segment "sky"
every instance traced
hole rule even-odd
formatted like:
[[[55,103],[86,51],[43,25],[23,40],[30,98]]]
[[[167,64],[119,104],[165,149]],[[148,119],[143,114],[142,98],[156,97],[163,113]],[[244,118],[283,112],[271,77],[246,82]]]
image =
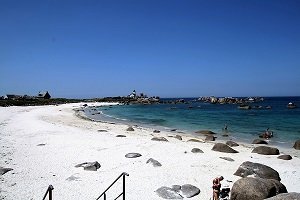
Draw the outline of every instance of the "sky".
[[[144,92],[149,96],[172,97],[227,96],[300,96],[300,0],[294,0],[145,0],[35,0],[0,0],[0,95],[11,94],[36,95],[40,91],[49,91],[52,97],[87,98],[128,95],[134,89],[138,92]]]

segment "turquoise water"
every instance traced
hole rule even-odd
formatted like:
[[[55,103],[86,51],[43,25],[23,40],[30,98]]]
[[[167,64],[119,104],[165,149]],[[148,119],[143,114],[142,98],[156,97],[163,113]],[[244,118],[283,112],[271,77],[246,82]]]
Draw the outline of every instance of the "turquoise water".
[[[269,127],[274,133],[274,137],[270,139],[269,144],[291,146],[295,140],[300,139],[300,108],[293,109],[289,109],[285,106],[290,102],[293,102],[300,107],[300,97],[274,97],[272,98],[265,98],[265,101],[251,104],[253,106],[257,105],[264,106],[272,106],[272,109],[261,109],[241,110],[235,105],[226,104],[222,105],[191,101],[194,99],[185,99],[190,102],[187,104],[169,104],[147,105],[124,105],[108,107],[101,107],[97,108],[97,112],[102,112],[107,119],[122,121],[123,123],[143,125],[161,129],[177,129],[184,132],[193,133],[198,130],[208,129],[218,133],[221,139],[223,130],[224,124],[228,124],[228,132],[231,138],[246,142],[250,142]],[[89,116],[95,119],[103,119],[103,115],[94,114]]]

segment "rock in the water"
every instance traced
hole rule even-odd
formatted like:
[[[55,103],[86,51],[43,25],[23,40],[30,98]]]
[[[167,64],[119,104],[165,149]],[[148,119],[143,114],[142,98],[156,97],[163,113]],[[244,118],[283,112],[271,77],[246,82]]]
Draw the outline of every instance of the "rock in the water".
[[[290,160],[293,158],[289,155],[281,155],[276,158],[286,160]]]
[[[267,200],[300,200],[300,193],[290,192],[292,193],[282,193],[270,198],[264,199]]]
[[[133,126],[132,128],[131,126],[127,128],[126,131],[134,131]]]
[[[222,159],[232,162],[235,160],[229,157],[219,157]]]
[[[205,139],[205,141],[215,141],[215,139],[216,137],[212,135],[207,135]]]
[[[166,187],[165,186],[160,188],[156,190],[156,193],[161,197],[165,199],[177,199],[190,198],[195,196],[199,194],[200,193],[200,189],[190,184],[185,184],[181,186],[179,185],[173,185],[172,188]]]
[[[142,156],[141,154],[137,153],[129,153],[124,156],[127,158],[136,158]]]
[[[274,179],[279,181],[281,180],[278,172],[272,168],[268,166],[258,163],[254,163],[247,161],[243,163],[242,163],[234,174],[234,175],[242,177],[246,177],[250,175],[254,175],[254,177],[258,177],[268,179]]]
[[[293,146],[293,148],[297,149],[295,150],[300,150],[300,140],[297,140]]]
[[[265,155],[279,155],[279,150],[276,148],[265,146],[257,146],[259,147],[255,147],[252,152],[253,153],[255,153]]]
[[[231,147],[238,146],[240,145],[233,141],[227,141],[226,144]]]
[[[193,153],[204,153],[201,149],[197,148],[194,148],[190,151]]]
[[[186,185],[182,185],[181,188],[181,194],[183,197],[190,198],[195,196],[199,194],[200,193],[200,189],[195,186],[194,186],[190,184],[184,184]]]
[[[162,198],[167,199],[182,199],[184,198],[173,189],[168,187],[162,187],[158,189],[157,188],[156,192],[158,195],[159,196]]]
[[[160,131],[158,130],[154,130],[153,133],[160,133]]]
[[[0,175],[3,175],[8,172],[14,169],[10,168],[6,168],[0,167]]]
[[[260,139],[256,139],[254,140],[253,140],[252,144],[267,144],[269,143],[264,140]]]
[[[94,162],[85,162],[77,165],[74,167],[82,167],[85,169],[83,170],[92,171],[97,171],[97,169],[98,169],[102,166],[96,161]]]
[[[154,137],[150,140],[157,141],[163,141],[168,142],[168,140],[166,138],[162,137]]]
[[[147,164],[150,163],[155,167],[159,167],[162,166],[161,163],[156,160],[155,160],[151,158],[147,160],[149,161],[146,162]]]
[[[169,131],[173,132],[177,131],[177,129],[172,129]]]
[[[202,144],[203,141],[196,139],[190,139],[186,142],[201,142]]]
[[[237,153],[239,152],[233,149],[227,145],[222,143],[218,143],[214,145],[212,149],[214,151],[216,151],[228,153]]]
[[[194,132],[200,134],[208,135],[217,134],[213,132],[208,130],[201,130],[199,131]]]
[[[266,198],[274,196],[277,194],[281,193],[285,193],[287,192],[286,188],[283,184],[278,181],[273,179],[268,179],[258,178],[246,177],[248,178],[244,178],[240,179],[233,184],[231,192],[231,200],[248,200],[253,199],[258,200],[262,200]]]

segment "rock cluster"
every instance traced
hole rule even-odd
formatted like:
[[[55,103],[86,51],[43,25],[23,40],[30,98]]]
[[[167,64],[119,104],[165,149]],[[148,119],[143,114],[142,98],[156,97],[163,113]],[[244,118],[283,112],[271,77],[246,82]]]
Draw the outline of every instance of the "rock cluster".
[[[200,193],[200,189],[193,185],[189,184],[186,184],[181,186],[179,185],[173,185],[171,188],[169,187],[164,186],[157,189],[156,192],[161,198],[168,199],[177,199],[190,198],[195,196],[199,194]]]

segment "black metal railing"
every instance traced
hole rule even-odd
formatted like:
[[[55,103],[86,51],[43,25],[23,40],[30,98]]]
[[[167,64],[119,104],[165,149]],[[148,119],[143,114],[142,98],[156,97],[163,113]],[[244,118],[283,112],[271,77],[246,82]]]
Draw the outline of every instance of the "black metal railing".
[[[55,188],[51,185],[48,186],[50,187],[48,187],[46,192],[43,198],[43,200],[45,200],[45,199],[48,193],[49,195],[49,200],[52,200],[52,190]]]
[[[123,194],[123,200],[125,200],[125,176],[129,176],[129,174],[128,174],[124,172],[108,187],[96,200],[99,200],[103,195],[104,199],[105,200],[106,200],[106,193],[121,177],[123,177],[123,189],[122,193],[119,194],[114,200],[115,200],[122,196]]]

